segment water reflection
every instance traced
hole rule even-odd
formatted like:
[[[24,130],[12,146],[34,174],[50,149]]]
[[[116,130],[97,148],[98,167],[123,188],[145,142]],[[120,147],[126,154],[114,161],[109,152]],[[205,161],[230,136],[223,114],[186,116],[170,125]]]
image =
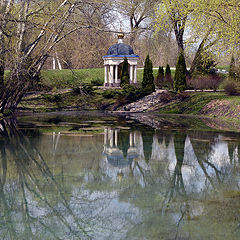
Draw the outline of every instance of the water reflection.
[[[106,126],[99,134],[74,134],[58,131],[41,134],[38,129],[28,126],[20,125],[15,121],[1,121],[0,128],[0,235],[0,239],[160,239],[215,239],[239,239],[239,222],[240,195],[239,156],[240,138],[237,134],[224,133],[168,130],[164,131],[150,129],[143,126],[139,126],[128,129],[121,127]]]

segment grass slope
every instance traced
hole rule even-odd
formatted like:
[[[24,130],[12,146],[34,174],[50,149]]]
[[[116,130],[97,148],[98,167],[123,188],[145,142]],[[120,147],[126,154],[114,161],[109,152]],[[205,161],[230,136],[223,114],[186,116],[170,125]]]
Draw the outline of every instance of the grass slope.
[[[173,102],[166,106],[161,107],[158,111],[158,113],[163,114],[186,114],[195,115],[204,114],[210,116],[219,117],[234,118],[238,118],[236,111],[240,105],[240,96],[229,96],[222,92],[198,92],[196,93],[190,93],[190,96],[182,101],[177,101]],[[213,106],[215,104],[208,104],[213,100],[218,100],[217,105]],[[219,109],[223,109],[220,112]],[[224,102],[224,106],[222,106]]]

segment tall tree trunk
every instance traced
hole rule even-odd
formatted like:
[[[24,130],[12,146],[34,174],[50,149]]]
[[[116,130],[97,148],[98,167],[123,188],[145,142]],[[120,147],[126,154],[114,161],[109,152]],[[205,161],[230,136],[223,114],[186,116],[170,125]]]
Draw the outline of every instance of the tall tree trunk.
[[[179,52],[184,51],[184,44],[183,37],[185,29],[185,25],[186,23],[187,17],[182,17],[184,18],[180,20],[175,16],[173,20],[172,20],[174,28],[174,31],[178,47],[178,53],[181,53]]]

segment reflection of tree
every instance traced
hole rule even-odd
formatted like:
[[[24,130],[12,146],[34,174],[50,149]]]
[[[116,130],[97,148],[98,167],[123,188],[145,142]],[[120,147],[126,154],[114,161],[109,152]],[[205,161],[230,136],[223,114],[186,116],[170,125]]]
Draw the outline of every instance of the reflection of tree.
[[[17,209],[21,207],[23,228],[20,232],[24,235],[22,239],[36,239],[38,234],[33,229],[37,229],[39,224],[55,239],[60,239],[57,232],[51,228],[51,221],[47,217],[45,218],[34,217],[34,211],[37,211],[37,206],[33,207],[36,202],[41,205],[42,204],[57,218],[57,222],[63,226],[71,234],[78,229],[77,235],[74,237],[82,238],[80,237],[88,238],[88,233],[85,229],[88,225],[84,220],[75,215],[69,205],[69,202],[64,195],[65,189],[57,182],[38,149],[32,144],[31,139],[18,130],[16,126],[16,122],[10,120],[1,122],[1,134],[0,139],[1,143],[0,147],[2,170],[0,181],[0,187],[1,203],[4,221],[7,228],[5,231],[9,235],[10,239],[19,239],[19,232],[17,236],[17,226],[14,226],[14,220],[11,213],[19,210]],[[17,191],[14,189],[11,190],[17,200],[13,198],[7,199],[10,195],[10,187],[3,187],[6,185],[7,167],[7,162],[11,158],[16,167],[16,173],[18,178],[18,182],[17,186],[13,186],[13,188],[17,187]],[[45,191],[45,186],[51,186],[51,190],[58,196],[58,204],[60,204],[65,211],[59,210],[55,203],[48,198],[48,192]],[[30,205],[33,213],[30,214]],[[44,183],[39,180],[44,178]],[[69,222],[69,218],[73,219]]]
[[[219,170],[215,165],[215,164],[210,161],[209,158],[213,144],[217,142],[215,135],[209,133],[210,136],[201,136],[201,138],[198,136],[197,140],[195,135],[190,136],[192,146],[198,163],[204,174],[206,178],[212,186],[213,187],[215,187],[216,183],[215,178],[219,184],[223,181],[220,179],[224,178],[224,173],[221,169]],[[215,174],[216,175],[210,175],[211,169]],[[207,184],[207,181],[204,183]]]
[[[170,191],[168,192],[169,198],[169,202],[172,198],[174,193],[175,192],[179,194],[184,195],[186,194],[184,186],[183,178],[182,174],[182,170],[184,155],[184,149],[186,137],[187,136],[183,133],[176,133],[174,136],[174,142],[176,158],[177,162],[173,173],[170,187]]]
[[[151,130],[150,130],[142,132],[143,146],[144,153],[145,159],[146,162],[148,163],[151,157],[152,151],[152,147],[154,131],[153,129]]]

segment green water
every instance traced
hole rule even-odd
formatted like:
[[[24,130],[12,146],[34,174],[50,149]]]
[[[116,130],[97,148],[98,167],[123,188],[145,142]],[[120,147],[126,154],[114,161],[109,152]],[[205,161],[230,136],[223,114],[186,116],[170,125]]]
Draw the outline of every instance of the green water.
[[[61,239],[65,240],[86,239],[212,239],[240,239],[240,133],[214,130],[199,121],[195,130],[191,119],[185,118],[182,123],[178,117],[175,124],[173,118],[169,124],[169,116],[159,118],[157,129],[128,118],[92,114],[84,114],[46,115],[27,116],[17,120],[8,120],[0,123],[0,239]],[[190,127],[186,123],[191,122]]]

